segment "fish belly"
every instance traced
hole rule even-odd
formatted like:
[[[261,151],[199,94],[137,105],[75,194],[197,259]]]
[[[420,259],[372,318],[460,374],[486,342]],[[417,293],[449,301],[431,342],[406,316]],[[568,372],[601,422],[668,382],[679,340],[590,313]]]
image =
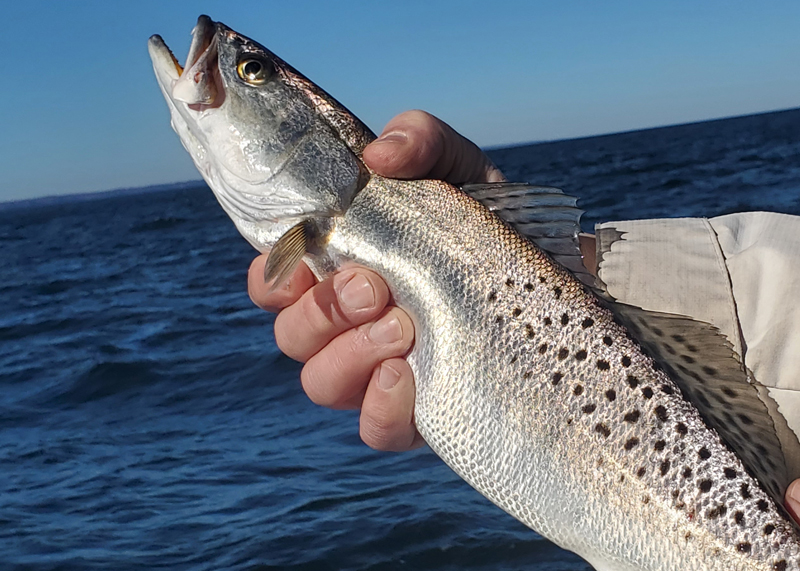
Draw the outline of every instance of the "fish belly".
[[[400,182],[374,178],[337,223],[328,245],[328,253],[340,262],[353,261],[376,270],[387,280],[397,304],[409,312],[416,325],[416,344],[409,357],[417,387],[415,415],[417,427],[431,448],[458,474],[489,499],[545,537],[585,558],[600,571],[800,570],[796,530],[713,430],[706,427],[696,409],[686,401],[673,381],[657,367],[599,299],[530,242],[522,238],[482,206],[451,186],[435,181]]]

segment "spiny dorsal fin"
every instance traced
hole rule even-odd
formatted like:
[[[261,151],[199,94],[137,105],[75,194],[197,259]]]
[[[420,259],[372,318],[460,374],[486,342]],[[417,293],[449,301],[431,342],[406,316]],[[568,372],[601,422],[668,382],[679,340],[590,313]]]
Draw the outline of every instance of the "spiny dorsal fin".
[[[311,243],[313,235],[311,221],[305,220],[292,227],[278,239],[269,253],[264,272],[265,283],[272,281],[269,292],[276,289],[290,277],[301,260],[308,250]]]
[[[554,187],[537,186],[523,183],[482,183],[463,185],[460,189],[478,201],[524,236],[530,240],[568,269],[579,279],[587,285],[594,286],[594,278],[584,267],[578,236],[580,232],[580,217],[583,211],[576,207],[577,199]]]
[[[796,453],[785,449],[787,443],[780,440],[770,408],[777,409],[764,386],[756,382],[726,338],[712,325],[685,317],[647,311],[637,307],[615,302],[610,307],[646,350],[680,387],[683,395],[695,405],[708,425],[715,429],[730,448],[734,450],[747,468],[764,486],[766,490],[780,506],[786,488],[795,475],[790,474],[787,465],[787,454]]]

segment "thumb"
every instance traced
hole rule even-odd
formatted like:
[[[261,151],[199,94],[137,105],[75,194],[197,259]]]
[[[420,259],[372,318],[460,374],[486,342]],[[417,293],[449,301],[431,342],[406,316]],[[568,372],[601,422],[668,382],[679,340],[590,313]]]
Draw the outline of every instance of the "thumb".
[[[503,175],[476,145],[453,130],[450,126],[426,112],[416,110],[403,113],[390,120],[379,138],[364,149],[363,158],[368,166],[383,176],[406,179],[430,178],[444,180],[456,184],[471,182],[500,182],[505,180]]]

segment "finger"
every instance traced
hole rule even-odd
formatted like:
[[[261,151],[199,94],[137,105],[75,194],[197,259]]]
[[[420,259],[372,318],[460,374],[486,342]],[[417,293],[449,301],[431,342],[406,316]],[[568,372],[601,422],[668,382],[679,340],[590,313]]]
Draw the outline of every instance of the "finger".
[[[309,359],[301,373],[301,381],[304,390],[311,400],[317,404],[331,408],[355,408],[361,403],[356,398],[365,391],[373,370],[384,360],[405,355],[412,345],[414,338],[414,326],[408,315],[397,307],[393,307],[386,310],[378,320],[347,331],[336,337],[321,350]]]
[[[790,514],[796,522],[800,523],[800,480],[796,480],[790,484],[785,493],[785,506]]]
[[[405,359],[395,358],[383,362],[374,371],[364,397],[360,420],[360,434],[363,441],[372,448],[387,451],[406,451],[423,445],[424,441],[417,431],[414,422],[414,407],[415,389],[413,373]]]
[[[274,329],[277,346],[288,356],[299,361],[306,361],[319,351],[333,339],[345,331],[373,320],[383,311],[390,297],[386,283],[374,272],[360,267],[340,272],[316,285],[304,293],[297,302],[287,307],[276,317]]]
[[[363,157],[368,166],[383,176],[407,179],[432,178],[458,184],[469,182],[501,182],[507,180],[486,155],[473,143],[459,134],[441,120],[423,111],[415,110],[399,114],[387,124],[381,136],[365,148]]]
[[[276,313],[282,309],[296,302],[301,296],[305,292],[316,283],[316,278],[305,263],[301,263],[290,278],[284,284],[273,291],[269,291],[271,284],[264,283],[264,271],[267,255],[259,255],[251,264],[248,273],[248,292],[251,299],[258,307]]]

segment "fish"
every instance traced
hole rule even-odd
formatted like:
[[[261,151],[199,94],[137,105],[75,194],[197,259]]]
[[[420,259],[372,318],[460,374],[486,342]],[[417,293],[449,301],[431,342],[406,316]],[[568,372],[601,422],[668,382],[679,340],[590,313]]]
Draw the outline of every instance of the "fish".
[[[367,168],[361,154],[376,135],[335,99],[265,47],[205,15],[196,23],[186,63],[182,66],[160,36],[151,36],[148,46],[158,84],[170,109],[172,126],[218,200],[244,238],[268,257],[264,279],[281,284],[303,259],[320,279],[353,264],[373,269],[385,279],[396,303],[412,317],[417,337],[407,358],[416,379],[415,424],[431,449],[476,490],[542,536],[579,555],[599,571],[800,571],[800,536],[780,501],[790,477],[783,448],[757,382],[715,328],[682,316],[649,313],[616,301],[582,266],[578,242],[580,212],[575,199],[554,188],[517,183],[454,186],[439,180],[388,180]],[[600,234],[601,251],[625,236]]]

